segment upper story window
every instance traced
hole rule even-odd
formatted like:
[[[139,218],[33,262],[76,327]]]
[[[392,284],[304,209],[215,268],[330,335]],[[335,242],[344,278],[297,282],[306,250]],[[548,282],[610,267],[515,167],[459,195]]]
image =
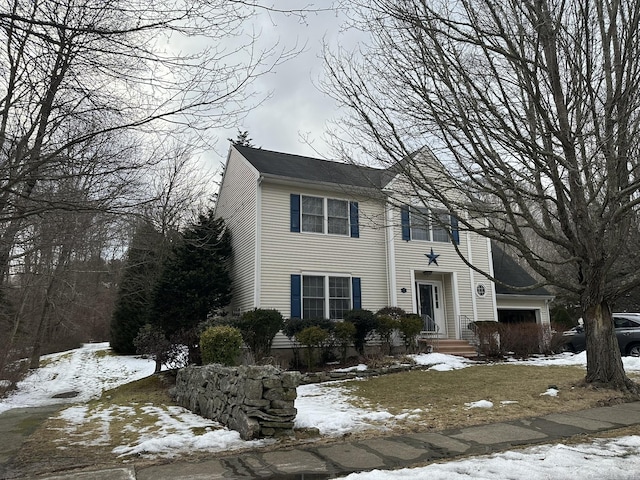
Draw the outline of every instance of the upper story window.
[[[324,233],[324,199],[319,197],[302,196],[301,210],[302,216],[302,231],[305,232]]]
[[[327,199],[327,208],[328,234],[349,235],[349,221],[348,202],[343,200]]]
[[[402,233],[402,239],[406,241],[413,240],[439,242],[450,242],[452,236],[456,243],[459,243],[459,236],[457,219],[445,211],[411,206],[413,207],[402,207],[401,211]]]
[[[304,232],[359,237],[359,219],[358,202],[305,195],[291,194],[291,203],[290,208],[291,220],[290,231],[295,232]]]

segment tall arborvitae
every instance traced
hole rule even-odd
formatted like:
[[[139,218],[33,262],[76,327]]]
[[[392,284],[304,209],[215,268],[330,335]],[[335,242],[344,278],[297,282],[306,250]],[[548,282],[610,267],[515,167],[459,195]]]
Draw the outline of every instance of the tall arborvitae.
[[[163,259],[163,249],[166,249],[163,235],[159,232],[149,222],[141,222],[137,227],[130,246],[125,267],[119,287],[117,300],[110,328],[110,344],[114,351],[120,354],[136,354],[136,348],[133,342],[140,328],[148,321],[151,302],[151,293],[160,273]]]
[[[228,261],[231,254],[230,237],[222,219],[214,218],[212,210],[205,215],[200,215],[199,221],[184,233],[182,242],[175,246],[172,255],[168,257],[159,280],[154,289],[151,321],[158,325],[170,337],[176,334],[183,334],[186,343],[191,343],[189,339],[194,340],[190,348],[192,355],[196,337],[195,332],[197,325],[206,320],[209,313],[213,310],[227,306],[231,297],[231,281],[228,268]]]

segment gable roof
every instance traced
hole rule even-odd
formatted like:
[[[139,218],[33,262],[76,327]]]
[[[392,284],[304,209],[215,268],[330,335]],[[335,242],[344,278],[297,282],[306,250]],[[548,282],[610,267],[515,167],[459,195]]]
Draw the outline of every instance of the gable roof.
[[[524,269],[494,241],[491,242],[494,274],[496,279],[509,285],[516,287],[525,287],[533,285],[537,283],[535,279]],[[495,286],[496,294],[503,294],[541,296],[553,296],[550,292],[542,287],[531,290],[525,290],[521,291],[511,289],[496,282]]]
[[[359,187],[379,189],[383,187],[389,174],[386,170],[301,156],[238,145],[233,145],[236,150],[263,175],[281,178]]]

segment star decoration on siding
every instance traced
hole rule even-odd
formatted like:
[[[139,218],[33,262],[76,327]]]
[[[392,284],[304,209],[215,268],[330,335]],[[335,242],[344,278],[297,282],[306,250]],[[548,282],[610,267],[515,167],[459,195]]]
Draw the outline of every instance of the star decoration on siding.
[[[438,265],[437,259],[439,256],[439,254],[435,254],[433,250],[433,248],[431,248],[431,250],[429,254],[425,254],[425,255],[429,260],[428,265],[431,265],[432,263],[436,265]]]

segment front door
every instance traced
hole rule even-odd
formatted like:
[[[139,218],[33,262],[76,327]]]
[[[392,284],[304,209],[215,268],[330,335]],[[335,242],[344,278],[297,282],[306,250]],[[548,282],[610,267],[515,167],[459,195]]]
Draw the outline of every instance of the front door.
[[[423,320],[423,330],[441,336],[446,336],[446,328],[444,316],[444,312],[442,302],[442,284],[439,282],[418,282],[417,287],[419,313]]]

